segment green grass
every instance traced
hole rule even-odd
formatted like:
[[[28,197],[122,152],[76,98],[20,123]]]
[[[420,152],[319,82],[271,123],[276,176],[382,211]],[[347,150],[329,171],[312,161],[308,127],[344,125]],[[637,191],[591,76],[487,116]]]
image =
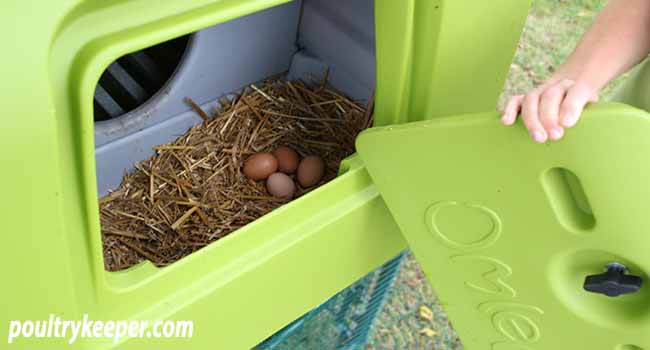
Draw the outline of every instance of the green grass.
[[[499,105],[501,106],[506,98],[511,95],[525,93],[544,81],[570,54],[579,41],[580,37],[589,27],[594,17],[606,4],[608,0],[537,0],[531,9],[517,52],[513,60],[507,81]],[[620,83],[620,79],[611,84],[602,92],[606,97]]]

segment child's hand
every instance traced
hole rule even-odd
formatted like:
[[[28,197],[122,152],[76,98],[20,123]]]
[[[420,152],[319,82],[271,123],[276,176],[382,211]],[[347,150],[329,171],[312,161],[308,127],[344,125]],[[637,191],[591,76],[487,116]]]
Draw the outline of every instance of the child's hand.
[[[539,143],[562,138],[566,129],[576,125],[584,108],[588,103],[597,101],[599,92],[607,83],[647,58],[650,52],[650,0],[609,0],[607,5],[581,40],[579,44],[564,64],[559,67],[548,82],[524,95],[511,96],[502,115],[502,122],[506,125],[513,125],[520,111],[524,123],[532,138]]]
[[[503,124],[508,125],[514,124],[520,111],[524,123],[534,141],[542,144],[548,140],[558,140],[562,138],[566,128],[573,127],[577,123],[584,108],[587,104],[598,100],[598,90],[585,83],[565,79],[558,81],[553,81],[542,85],[524,95],[518,95],[510,97],[503,112],[501,120]]]

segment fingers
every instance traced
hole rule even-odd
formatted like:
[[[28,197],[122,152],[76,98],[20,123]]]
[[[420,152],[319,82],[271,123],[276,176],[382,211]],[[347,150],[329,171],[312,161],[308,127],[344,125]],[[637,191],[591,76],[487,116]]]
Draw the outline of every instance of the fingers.
[[[539,91],[535,90],[525,95],[522,106],[522,119],[533,140],[538,143],[544,143],[549,138],[544,128],[539,119],[539,108],[540,96]]]
[[[506,125],[511,125],[515,123],[518,113],[521,112],[523,122],[533,140],[541,144],[549,140],[560,140],[564,135],[565,129],[575,126],[586,105],[591,102],[598,102],[598,90],[585,83],[577,82],[565,79],[561,81],[546,84],[539,87],[525,95],[519,95],[513,96],[508,100],[501,119],[502,123]]]
[[[516,95],[511,97],[510,98],[505,107],[501,120],[504,125],[512,125],[516,120],[520,110],[525,95]]]
[[[569,128],[575,126],[579,119],[585,106],[589,103],[598,101],[598,94],[586,85],[580,83],[576,83],[568,90],[566,96],[563,101],[560,108],[560,116],[561,120],[560,122],[563,127]]]
[[[539,119],[547,134],[550,140],[559,140],[564,134],[564,129],[560,124],[560,107],[564,99],[568,89],[572,86],[573,82],[569,80],[563,80],[545,89],[540,98],[539,107]]]

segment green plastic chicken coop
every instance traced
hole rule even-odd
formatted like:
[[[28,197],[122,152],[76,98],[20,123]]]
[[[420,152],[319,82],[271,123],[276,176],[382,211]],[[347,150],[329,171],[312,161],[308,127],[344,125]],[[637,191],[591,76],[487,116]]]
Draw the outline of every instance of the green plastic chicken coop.
[[[527,0],[194,0],[139,0],[107,1],[4,1],[1,7],[3,52],[1,104],[3,111],[0,263],[5,281],[0,309],[0,335],[8,340],[11,320],[44,320],[52,313],[75,321],[87,314],[95,320],[193,320],[193,338],[127,338],[115,344],[109,339],[79,339],[73,346],[79,349],[249,349],[409,246],[415,252],[467,349],[498,350],[580,348],[624,350],[650,349],[650,289],[642,287],[636,294],[612,298],[584,291],[584,276],[601,273],[608,263],[624,264],[631,274],[646,280],[650,261],[647,252],[647,184],[650,123],[645,112],[622,105],[607,105],[591,109],[582,124],[563,142],[539,146],[528,141],[523,128],[500,128],[494,109],[531,2]],[[199,121],[178,94],[192,95],[202,106],[265,77],[285,72],[295,79],[327,70],[331,85],[357,100],[368,100],[375,90],[375,126],[358,137],[358,154],[344,161],[337,179],[167,267],[158,268],[147,261],[120,273],[104,271],[97,198],[118,184],[125,168],[151,155],[151,147],[169,141]],[[179,60],[161,91],[132,111],[124,111],[97,95],[100,77],[115,62],[118,58],[173,39],[186,37]],[[70,346],[67,339],[15,338],[9,348],[61,349]],[[96,122],[98,111],[116,118]]]

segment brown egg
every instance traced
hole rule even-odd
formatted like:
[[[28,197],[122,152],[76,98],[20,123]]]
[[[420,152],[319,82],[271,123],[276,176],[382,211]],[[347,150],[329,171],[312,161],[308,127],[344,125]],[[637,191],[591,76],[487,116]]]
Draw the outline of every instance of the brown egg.
[[[272,154],[277,158],[279,171],[287,174],[291,174],[295,173],[298,167],[299,161],[299,157],[297,153],[292,149],[286,146],[282,146],[277,149]]]
[[[319,183],[323,178],[325,169],[325,165],[323,161],[320,157],[316,156],[308,156],[303,159],[300,163],[297,170],[297,175],[298,181],[302,187],[311,187]]]
[[[270,153],[257,153],[247,159],[244,165],[243,170],[244,175],[250,179],[257,181],[266,179],[272,174],[276,172],[278,168],[278,162],[276,158]]]
[[[292,198],[295,192],[296,188],[295,184],[291,178],[287,175],[283,173],[278,172],[271,175],[267,180],[266,185],[269,192],[272,196],[280,198]]]

